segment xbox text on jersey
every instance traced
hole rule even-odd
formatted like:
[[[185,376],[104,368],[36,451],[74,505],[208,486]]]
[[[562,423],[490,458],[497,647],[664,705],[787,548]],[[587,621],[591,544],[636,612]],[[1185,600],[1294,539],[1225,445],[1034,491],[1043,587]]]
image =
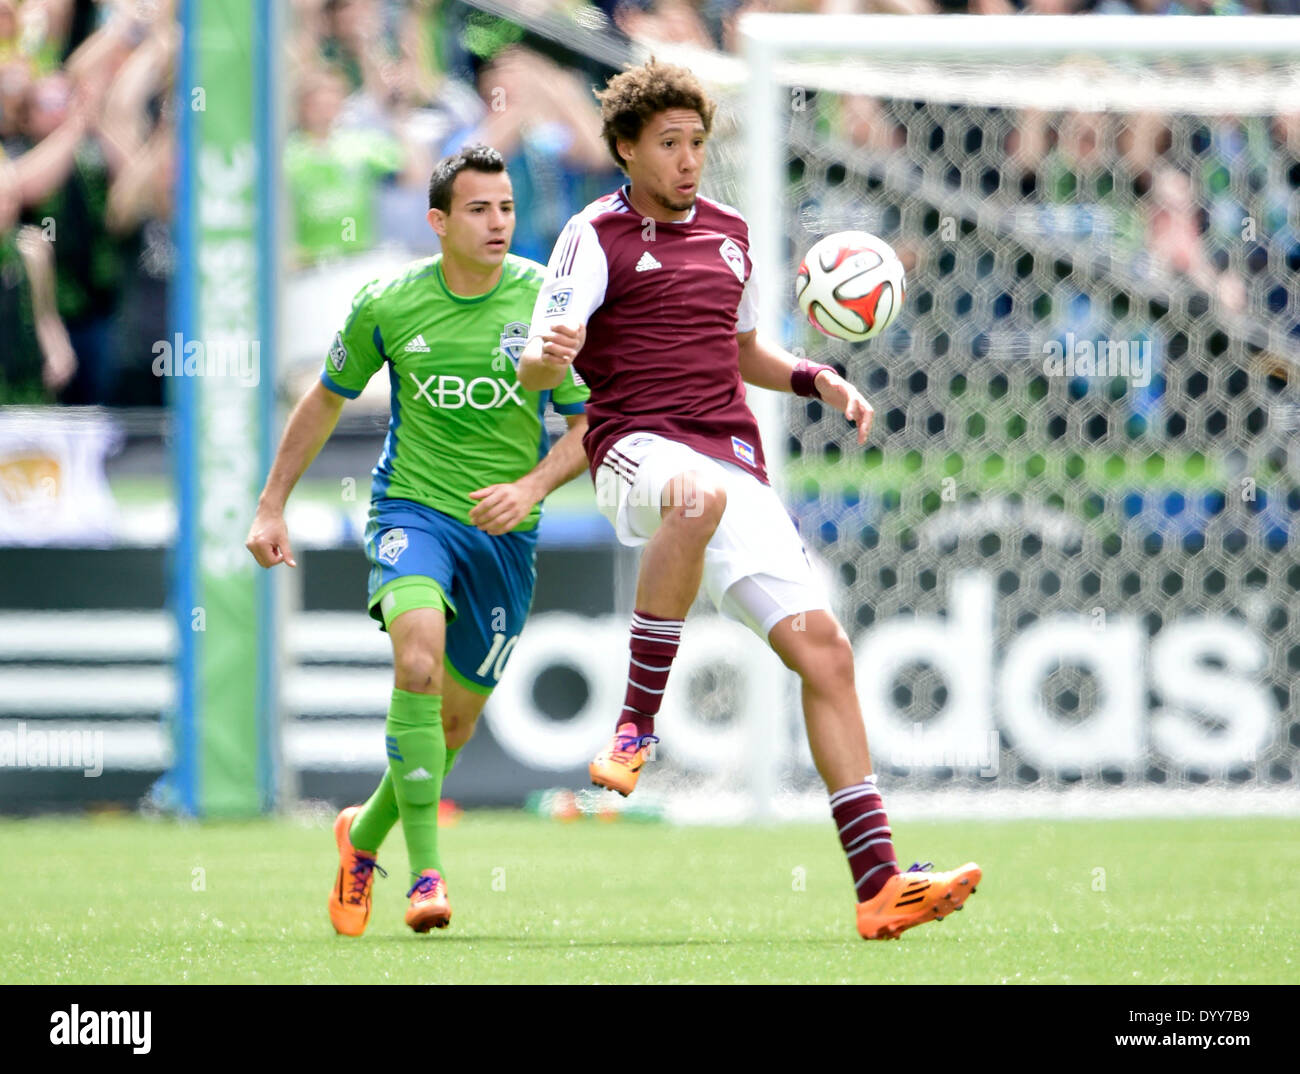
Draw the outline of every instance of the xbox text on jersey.
[[[467,382],[464,378],[453,375],[432,375],[423,381],[412,371],[409,375],[416,386],[415,398],[424,398],[434,409],[460,409],[467,406],[476,410],[487,410],[494,409],[512,402],[520,406],[526,405],[518,393],[520,387],[518,383],[497,377],[476,377]]]

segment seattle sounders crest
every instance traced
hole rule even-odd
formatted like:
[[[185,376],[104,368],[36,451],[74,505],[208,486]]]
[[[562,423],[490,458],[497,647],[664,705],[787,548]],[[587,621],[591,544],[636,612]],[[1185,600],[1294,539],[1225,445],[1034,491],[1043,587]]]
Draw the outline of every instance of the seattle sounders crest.
[[[502,353],[506,354],[517,369],[529,334],[529,324],[517,321],[506,324],[500,335],[500,349]]]

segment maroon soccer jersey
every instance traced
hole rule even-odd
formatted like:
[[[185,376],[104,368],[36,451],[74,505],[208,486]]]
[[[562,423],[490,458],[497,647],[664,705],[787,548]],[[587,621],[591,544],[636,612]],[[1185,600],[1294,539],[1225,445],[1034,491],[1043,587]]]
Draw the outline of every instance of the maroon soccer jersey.
[[[699,196],[688,219],[678,222],[651,221],[630,208],[625,188],[596,201],[570,220],[554,249],[533,316],[531,335],[541,334],[549,323],[586,324],[587,337],[574,365],[592,392],[586,407],[589,425],[584,444],[593,476],[611,444],[633,432],[656,433],[708,456],[738,464],[766,484],[763,452],[756,420],[745,402],[745,388],[739,371],[737,333],[752,330],[757,322],[747,223],[737,211]]]

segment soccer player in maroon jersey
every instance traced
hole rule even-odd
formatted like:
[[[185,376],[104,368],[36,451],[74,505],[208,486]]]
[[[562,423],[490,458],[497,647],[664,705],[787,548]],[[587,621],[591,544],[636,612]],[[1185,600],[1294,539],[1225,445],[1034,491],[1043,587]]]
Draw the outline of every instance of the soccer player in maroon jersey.
[[[586,449],[600,507],[625,545],[645,545],[638,578],[626,700],[610,745],[591,763],[592,782],[627,795],[632,791],[655,737],[654,724],[687,613],[702,583],[720,612],[754,630],[800,678],[808,739],[855,882],[858,932],[866,939],[887,939],[960,908],[982,876],[974,862],[947,873],[918,866],[901,873],[872,767],[855,685],[852,649],[811,570],[801,539],[767,479],[758,426],[746,403],[744,383],[819,398],[857,424],[858,444],[865,443],[874,412],[864,397],[829,366],[811,364],[756,336],[756,294],[747,223],[737,211],[697,194],[715,107],[689,70],[651,62],[615,76],[600,94],[604,139],[630,182],[572,217],[553,250],[517,375],[529,391],[558,385],[571,362],[590,387]],[[587,331],[579,352],[542,338],[560,324]]]

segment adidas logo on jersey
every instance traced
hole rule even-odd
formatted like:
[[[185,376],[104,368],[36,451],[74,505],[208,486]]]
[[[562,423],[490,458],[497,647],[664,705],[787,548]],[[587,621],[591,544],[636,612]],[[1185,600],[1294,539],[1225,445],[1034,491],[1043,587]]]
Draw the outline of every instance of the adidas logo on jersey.
[[[424,767],[418,767],[403,776],[403,780],[414,781],[423,781],[432,779],[431,775]]]
[[[419,334],[407,343],[404,349],[406,353],[415,352],[430,352],[431,349],[424,339],[423,335]]]
[[[642,272],[662,267],[660,263],[646,250],[641,256],[635,267],[635,271]]]

